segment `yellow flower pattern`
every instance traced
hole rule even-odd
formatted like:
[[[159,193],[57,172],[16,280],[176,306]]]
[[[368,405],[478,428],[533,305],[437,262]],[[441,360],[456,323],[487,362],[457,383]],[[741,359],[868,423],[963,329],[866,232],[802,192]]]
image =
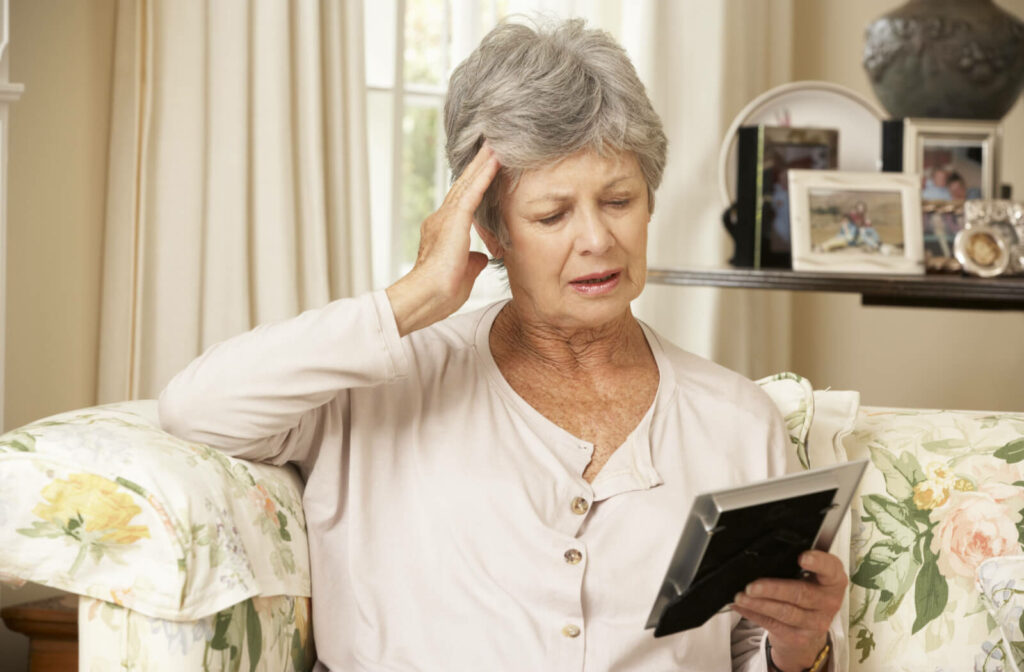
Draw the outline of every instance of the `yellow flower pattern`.
[[[90,553],[97,562],[106,554],[125,548],[141,539],[150,537],[149,528],[143,525],[132,525],[131,521],[143,511],[129,495],[118,490],[122,484],[92,473],[75,473],[64,479],[56,479],[44,487],[40,493],[44,501],[34,506],[32,513],[43,520],[32,522],[32,527],[17,530],[20,534],[30,537],[63,538],[71,540],[79,545],[79,551],[68,573],[73,576]]]
[[[913,501],[918,510],[931,510],[943,505],[948,500],[949,494],[948,487],[930,480],[919,483],[914,486],[914,490]]]
[[[969,480],[956,477],[951,471],[947,465],[937,462],[931,462],[925,469],[926,480],[917,483],[913,488],[913,502],[917,509],[923,511],[929,511],[940,507],[948,501],[951,490],[964,492],[975,490],[974,485]]]
[[[47,502],[38,504],[32,511],[39,517],[67,529],[76,527],[73,522],[78,519],[84,532],[97,534],[96,540],[105,543],[128,544],[150,536],[148,528],[140,525],[129,525],[130,521],[142,511],[126,493],[118,492],[119,484],[94,474],[80,473],[71,475],[65,480],[56,480],[45,487],[40,494]]]

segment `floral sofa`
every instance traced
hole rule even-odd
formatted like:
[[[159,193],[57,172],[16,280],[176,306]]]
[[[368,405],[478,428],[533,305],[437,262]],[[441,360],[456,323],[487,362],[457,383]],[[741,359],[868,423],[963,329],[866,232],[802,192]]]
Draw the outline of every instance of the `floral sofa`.
[[[292,469],[245,463],[160,432],[154,401],[140,401],[80,410],[46,418],[0,436],[0,580],[37,582],[79,595],[80,670],[309,670],[315,657],[311,633],[309,572],[299,478]],[[786,418],[792,442],[792,470],[863,458],[871,462],[832,550],[849,563],[851,582],[848,598],[834,626],[838,670],[1019,671],[1024,665],[1024,469],[1024,414],[860,407],[857,392],[814,391],[807,380],[790,373],[759,380]]]

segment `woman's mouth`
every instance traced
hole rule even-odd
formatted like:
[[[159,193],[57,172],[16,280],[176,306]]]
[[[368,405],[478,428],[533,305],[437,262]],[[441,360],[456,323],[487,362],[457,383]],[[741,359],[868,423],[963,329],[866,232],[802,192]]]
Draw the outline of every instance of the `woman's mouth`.
[[[578,293],[590,296],[603,294],[612,290],[618,285],[621,275],[621,271],[611,271],[582,276],[571,281],[570,284]]]

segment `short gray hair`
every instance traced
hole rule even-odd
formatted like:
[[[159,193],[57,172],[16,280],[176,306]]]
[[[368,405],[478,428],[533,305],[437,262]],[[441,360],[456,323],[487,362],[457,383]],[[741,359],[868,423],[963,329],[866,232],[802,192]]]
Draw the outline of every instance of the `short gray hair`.
[[[634,152],[647,186],[649,207],[653,212],[655,191],[661,183],[668,143],[662,125],[626,52],[604,31],[586,28],[583,19],[572,19],[549,26],[534,27],[504,21],[489,32],[475,50],[453,71],[444,107],[447,155],[454,179],[461,174],[486,139],[502,162],[502,171],[489,188],[476,212],[476,221],[507,246],[507,233],[500,214],[501,185],[514,186],[524,170],[543,168],[581,150],[590,149],[604,155],[610,152]]]

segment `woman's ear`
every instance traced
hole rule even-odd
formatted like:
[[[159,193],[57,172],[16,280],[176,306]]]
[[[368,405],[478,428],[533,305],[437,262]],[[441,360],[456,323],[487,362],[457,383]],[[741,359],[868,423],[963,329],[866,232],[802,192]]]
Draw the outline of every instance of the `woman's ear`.
[[[486,246],[491,257],[495,259],[503,257],[503,248],[499,243],[496,236],[488,230],[481,226],[474,219],[474,227],[477,233]]]

